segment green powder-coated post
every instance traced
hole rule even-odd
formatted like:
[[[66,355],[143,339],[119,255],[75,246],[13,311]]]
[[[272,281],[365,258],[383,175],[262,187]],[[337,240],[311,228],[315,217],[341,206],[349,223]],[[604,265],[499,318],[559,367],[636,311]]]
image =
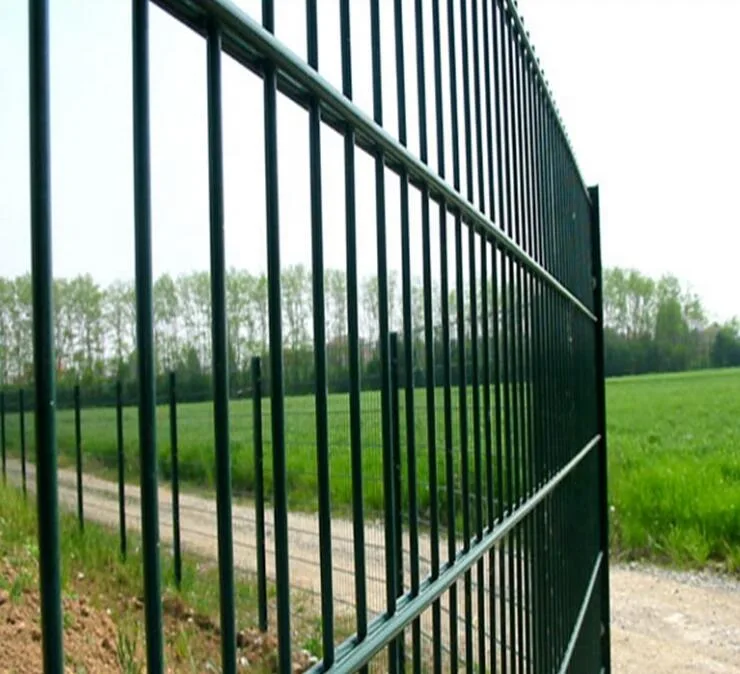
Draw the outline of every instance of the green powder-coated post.
[[[264,467],[263,425],[262,400],[262,384],[261,361],[260,357],[252,357],[251,363],[252,400],[253,418],[252,426],[255,475],[255,503],[258,593],[258,624],[261,631],[266,631],[268,627],[267,587],[266,572],[265,523]]]
[[[592,204],[591,225],[592,269],[594,304],[597,321],[595,325],[597,421],[597,431],[601,436],[598,470],[600,535],[599,546],[603,561],[600,573],[600,585],[601,651],[601,664],[607,674],[611,671],[610,619],[608,554],[609,554],[607,456],[607,439],[604,359],[603,288],[600,231],[599,187],[590,187],[589,192]]]
[[[21,464],[22,480],[22,490],[24,498],[27,497],[27,472],[26,449],[25,413],[25,396],[24,391],[21,387],[18,392],[19,422],[19,437]]]
[[[173,557],[175,581],[177,588],[181,589],[182,575],[181,544],[180,533],[179,476],[178,437],[176,372],[171,371],[169,377],[169,410],[170,432],[171,458],[172,517],[173,531]]]
[[[83,485],[82,464],[82,448],[81,415],[80,390],[79,384],[75,384],[74,389],[75,440],[76,456],[76,479],[78,520],[80,529],[84,531]]]
[[[120,379],[116,381],[116,436],[117,458],[118,488],[119,522],[120,553],[122,558],[125,559],[127,554],[126,508],[125,499],[125,466],[124,443],[123,420],[123,400],[122,383]]]
[[[7,460],[6,453],[6,441],[5,392],[0,390],[0,450],[2,462],[2,468],[3,484],[6,484],[7,480],[7,468],[6,464]]]

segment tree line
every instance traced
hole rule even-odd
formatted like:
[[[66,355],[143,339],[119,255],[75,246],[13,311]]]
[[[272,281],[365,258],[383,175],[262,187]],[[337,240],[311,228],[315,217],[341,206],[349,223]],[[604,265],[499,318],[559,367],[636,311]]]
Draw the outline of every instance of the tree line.
[[[604,296],[606,371],[607,376],[676,371],[714,367],[740,366],[740,322],[735,318],[723,324],[708,321],[706,311],[701,299],[671,274],[654,280],[636,270],[614,267],[604,271]]]
[[[54,322],[56,345],[56,373],[59,389],[71,389],[78,381],[87,392],[99,390],[100,396],[111,395],[113,381],[122,380],[128,397],[133,397],[136,389],[136,318],[134,281],[118,281],[103,287],[88,274],[69,279],[56,279],[53,284]],[[176,277],[163,273],[153,284],[154,341],[158,392],[165,394],[169,371],[177,372],[180,392],[193,399],[210,396],[211,342],[211,293],[209,272],[194,272]],[[229,357],[232,392],[236,394],[249,386],[251,357],[269,355],[267,275],[231,268],[226,275]],[[301,264],[286,267],[281,274],[283,342],[287,391],[294,393],[313,391],[313,292],[311,271]],[[29,385],[33,377],[31,276],[27,274],[11,279],[0,277],[0,387]],[[324,280],[328,372],[332,391],[347,390],[349,373],[347,338],[347,283],[344,271],[327,269]],[[363,372],[371,377],[376,369],[379,313],[377,279],[369,276],[359,282],[360,349]],[[402,325],[400,284],[396,273],[389,274],[389,321],[395,331]],[[414,320],[419,338],[423,327],[422,280],[417,278],[414,282]],[[269,368],[263,367],[263,374],[269,379]]]
[[[609,268],[604,275],[605,344],[607,376],[740,365],[740,322],[709,323],[701,299],[670,275],[654,280],[633,269]],[[119,281],[103,287],[87,274],[72,279],[55,279],[53,291],[58,385],[64,389],[78,381],[87,389],[110,393],[112,381],[121,379],[132,396],[135,392],[136,350],[135,290],[133,283]],[[208,272],[194,272],[174,278],[164,273],[153,285],[155,360],[159,391],[165,393],[168,372],[177,371],[182,393],[194,399],[210,396],[211,338],[211,292]],[[267,277],[230,268],[226,278],[230,370],[234,394],[249,387],[249,358],[269,354]],[[301,264],[284,268],[281,278],[286,389],[293,394],[313,391],[313,284],[310,270]],[[29,384],[33,374],[31,277],[26,275],[11,279],[0,278],[0,386]],[[347,391],[349,376],[347,337],[347,279],[343,270],[331,269],[325,271],[325,321],[329,386],[332,391]],[[379,313],[377,278],[368,276],[359,283],[360,348],[363,375],[370,383],[380,370],[377,349]],[[411,306],[415,359],[414,370],[424,371],[424,316],[422,280],[412,279]],[[389,318],[391,329],[400,331],[403,325],[401,287],[397,273],[389,274]],[[435,353],[441,358],[440,288],[433,283]],[[456,299],[454,289],[450,295],[451,337],[456,341]],[[482,292],[477,291],[479,317]]]

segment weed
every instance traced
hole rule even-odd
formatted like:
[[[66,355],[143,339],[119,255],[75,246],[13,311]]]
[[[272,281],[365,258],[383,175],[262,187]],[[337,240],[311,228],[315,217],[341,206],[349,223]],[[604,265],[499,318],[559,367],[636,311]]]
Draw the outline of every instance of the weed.
[[[116,647],[116,653],[118,662],[121,667],[123,674],[142,674],[144,667],[138,660],[137,655],[139,632],[138,628],[134,622],[132,628],[119,626],[117,634]]]

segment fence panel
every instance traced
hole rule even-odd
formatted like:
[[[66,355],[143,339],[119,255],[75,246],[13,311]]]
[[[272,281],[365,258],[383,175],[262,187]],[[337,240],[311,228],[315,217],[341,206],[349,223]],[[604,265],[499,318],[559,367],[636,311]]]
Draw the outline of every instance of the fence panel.
[[[226,0],[132,0],[134,201],[138,447],[147,667],[153,674],[165,671],[161,597],[157,372],[154,354],[150,149],[149,11],[152,3],[204,39],[206,56],[210,226],[211,385],[222,670],[236,672],[235,569],[233,442],[224,230],[222,63],[224,53],[262,80],[268,323],[266,352],[251,358],[251,411],[238,422],[249,426],[256,497],[255,539],[260,629],[268,629],[267,577],[274,581],[279,671],[292,672],[293,564],[318,567],[322,658],[312,671],[425,671],[580,672],[610,670],[608,543],[603,335],[598,189],[586,187],[514,0],[370,1],[367,31],[370,47],[371,111],[352,101],[357,86],[351,46],[360,5],[339,0],[341,92],[319,73],[320,13],[333,11],[314,0],[306,1],[306,59],[275,38],[275,2],[263,0],[261,22]],[[44,672],[63,671],[59,553],[57,443],[51,236],[48,1],[29,0],[31,199],[34,383],[32,408],[0,390],[0,424],[4,478],[18,436],[25,489],[25,414],[33,414]],[[282,290],[280,197],[287,188],[278,172],[278,102],[287,99],[306,110],[309,153],[312,323],[309,454],[316,487],[316,530],[303,531],[291,502],[292,452],[300,449],[290,433],[298,409],[286,386],[286,329]],[[324,194],[343,182],[346,244],[345,313],[346,397],[330,394],[326,301]],[[358,194],[367,188],[373,194],[376,279],[372,346],[360,322]],[[191,474],[178,425],[184,405],[171,374],[168,399],[175,575],[180,583],[181,479]],[[121,381],[116,384],[115,443],[122,556],[126,556],[124,411]],[[84,435],[80,386],[73,389],[78,516],[83,526],[84,471],[92,464],[88,434]],[[343,176],[332,175],[322,165],[323,131],[329,127],[342,138]],[[392,257],[400,243],[401,319],[395,320]],[[388,106],[384,64],[395,59],[394,106]],[[317,559],[309,560],[296,542],[297,534],[317,541]],[[360,184],[358,167],[365,161],[372,169],[372,185]],[[376,351],[376,373],[362,367],[367,348]],[[338,624],[347,615],[355,633],[343,641]],[[412,278],[416,250],[421,261],[422,281]],[[411,151],[411,127],[418,135],[418,155]],[[384,50],[384,36],[392,36],[393,56]]]

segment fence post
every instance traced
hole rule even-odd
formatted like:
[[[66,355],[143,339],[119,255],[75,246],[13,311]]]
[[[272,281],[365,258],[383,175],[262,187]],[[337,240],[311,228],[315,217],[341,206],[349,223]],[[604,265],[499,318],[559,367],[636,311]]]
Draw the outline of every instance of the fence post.
[[[120,379],[116,382],[116,415],[117,437],[118,479],[119,513],[120,545],[121,558],[125,559],[127,554],[126,525],[125,504],[125,473],[123,435],[123,413],[122,390],[122,383]]]
[[[82,449],[81,426],[80,393],[80,387],[78,382],[74,387],[74,399],[75,431],[76,463],[78,519],[80,530],[84,530],[83,490],[82,477]]]
[[[258,617],[260,630],[266,631],[268,626],[265,538],[264,469],[264,456],[262,430],[262,394],[261,359],[255,356],[251,360],[252,395],[253,409],[253,443],[254,451],[256,535],[258,587]]]
[[[602,671],[609,674],[611,670],[609,575],[609,532],[608,509],[607,452],[604,353],[604,333],[603,286],[600,233],[599,190],[598,186],[589,187],[589,195],[591,199],[591,233],[592,255],[592,273],[594,293],[594,312],[597,320],[595,326],[595,362],[598,433],[601,437],[601,450],[598,454],[599,466],[598,484],[599,488],[600,529],[600,548],[602,556],[601,581],[600,593],[601,597],[602,663]]]
[[[398,598],[403,595],[404,587],[403,556],[402,487],[402,471],[400,445],[400,413],[398,339],[398,333],[393,331],[390,335],[390,375],[391,385],[392,457],[393,481],[392,487],[395,495],[395,543],[397,590],[396,594]],[[397,645],[398,671],[403,671],[404,656],[404,634],[402,631],[397,639]]]
[[[2,457],[2,468],[3,484],[6,484],[7,480],[6,453],[6,436],[5,413],[5,392],[0,390],[0,449]]]
[[[22,478],[22,488],[24,499],[27,495],[27,480],[26,457],[25,425],[24,402],[24,392],[23,388],[20,388],[18,393],[19,415],[20,441],[21,466]]]
[[[169,400],[170,422],[170,433],[172,473],[171,479],[172,483],[172,501],[174,570],[176,585],[179,591],[181,587],[182,573],[179,506],[179,477],[178,454],[177,407],[176,382],[176,373],[171,370],[169,380]]]

